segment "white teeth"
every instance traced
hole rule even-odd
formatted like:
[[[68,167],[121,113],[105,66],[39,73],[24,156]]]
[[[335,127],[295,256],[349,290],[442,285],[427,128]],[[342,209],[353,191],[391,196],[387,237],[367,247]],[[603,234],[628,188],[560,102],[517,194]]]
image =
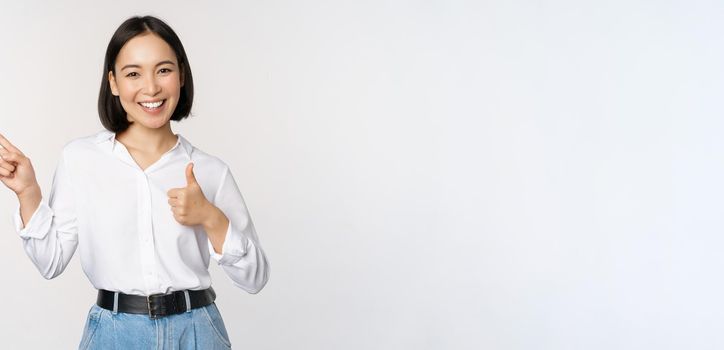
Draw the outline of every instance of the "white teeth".
[[[149,103],[139,103],[143,106],[147,108],[156,108],[163,104],[164,101],[157,101],[159,102]]]

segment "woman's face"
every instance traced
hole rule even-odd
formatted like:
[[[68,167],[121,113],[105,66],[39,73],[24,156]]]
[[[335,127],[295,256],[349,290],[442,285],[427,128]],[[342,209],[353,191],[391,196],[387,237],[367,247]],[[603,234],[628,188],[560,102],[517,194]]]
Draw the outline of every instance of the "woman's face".
[[[122,106],[127,113],[128,121],[147,128],[159,128],[168,123],[177,105],[180,94],[180,89],[183,85],[175,52],[165,41],[155,34],[151,33],[146,33],[137,36],[128,41],[121,49],[116,59],[115,66],[115,77],[113,72],[109,72],[109,80],[113,95],[119,96]]]

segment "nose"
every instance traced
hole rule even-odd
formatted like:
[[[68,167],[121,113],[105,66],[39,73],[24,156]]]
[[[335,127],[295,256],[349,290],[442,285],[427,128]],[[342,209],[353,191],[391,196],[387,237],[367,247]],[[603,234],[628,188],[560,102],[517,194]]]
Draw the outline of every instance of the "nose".
[[[156,77],[152,76],[150,76],[145,79],[144,90],[145,95],[154,96],[159,93],[161,89],[161,85],[156,81]]]

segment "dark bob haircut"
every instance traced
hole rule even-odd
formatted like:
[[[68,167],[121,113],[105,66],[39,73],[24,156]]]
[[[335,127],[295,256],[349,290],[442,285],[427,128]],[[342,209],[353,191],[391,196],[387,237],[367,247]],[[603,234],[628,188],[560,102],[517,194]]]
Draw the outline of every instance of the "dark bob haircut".
[[[116,133],[124,131],[129,127],[130,123],[127,119],[127,113],[123,108],[119,97],[112,94],[108,77],[110,71],[116,76],[115,67],[116,59],[121,49],[128,41],[137,36],[148,33],[154,33],[164,40],[175,52],[179,66],[179,71],[183,82],[178,103],[170,120],[179,121],[187,117],[190,113],[193,100],[193,83],[192,74],[184,48],[180,40],[171,27],[161,20],[152,16],[136,16],[128,19],[121,24],[113,35],[106,50],[104,67],[98,102],[98,111],[101,122],[106,129]]]

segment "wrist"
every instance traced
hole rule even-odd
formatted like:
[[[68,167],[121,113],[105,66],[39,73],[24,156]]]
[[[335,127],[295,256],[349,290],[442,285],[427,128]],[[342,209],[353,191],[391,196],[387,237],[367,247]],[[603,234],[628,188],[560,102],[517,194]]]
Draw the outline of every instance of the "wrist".
[[[24,189],[21,191],[16,193],[17,197],[21,200],[25,200],[40,197],[41,195],[41,190],[38,184],[34,184],[34,185],[29,186]]]
[[[224,241],[225,241],[225,235],[230,224],[227,218],[221,210],[211,204],[211,212],[206,216],[207,220],[203,223],[204,229],[213,247],[214,251],[218,254],[222,254]]]

